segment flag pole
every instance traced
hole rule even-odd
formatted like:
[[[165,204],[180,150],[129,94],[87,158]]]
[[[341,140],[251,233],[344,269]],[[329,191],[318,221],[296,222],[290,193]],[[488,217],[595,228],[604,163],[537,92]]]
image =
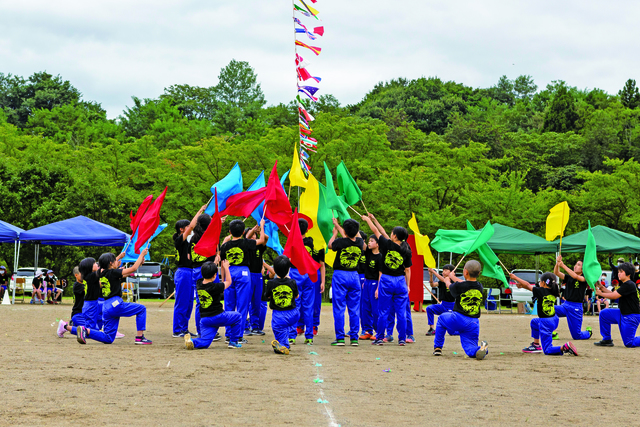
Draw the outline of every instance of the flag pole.
[[[368,215],[369,213],[368,209],[367,209],[365,204],[364,203],[363,199],[361,197],[361,200],[360,200],[363,205],[363,208],[364,206],[366,212],[367,212]]]
[[[158,306],[161,307],[170,299],[174,296],[175,292],[175,289],[174,292],[164,301]]]
[[[351,206],[347,206],[350,208],[359,216],[362,217],[362,215]]]
[[[459,266],[466,256],[466,254],[464,254],[460,261],[458,263],[455,267],[454,270],[454,274],[455,272]]]
[[[427,288],[427,287],[423,282],[423,287],[428,291],[437,302],[439,304],[440,302],[437,297],[433,294],[429,288]]]

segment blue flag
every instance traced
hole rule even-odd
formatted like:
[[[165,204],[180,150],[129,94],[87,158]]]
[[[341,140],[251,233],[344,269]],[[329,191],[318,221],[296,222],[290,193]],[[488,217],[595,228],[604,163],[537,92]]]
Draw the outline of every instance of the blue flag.
[[[132,239],[131,236],[125,247],[126,249],[126,256],[122,259],[122,263],[133,262],[137,261],[139,254],[135,254],[135,244],[137,240],[138,234],[137,230]],[[158,227],[154,233],[145,245],[149,245],[151,241],[167,227],[166,223],[158,226]],[[145,261],[150,261],[150,255],[148,252],[145,256]],[[147,246],[143,246],[142,249],[149,247]]]
[[[221,213],[226,207],[226,201],[231,196],[243,192],[243,183],[241,171],[237,162],[230,172],[221,180],[214,184],[211,188],[212,195],[217,188],[218,200],[218,208]],[[204,212],[210,215],[213,215],[215,211],[215,207],[214,203],[210,203]]]

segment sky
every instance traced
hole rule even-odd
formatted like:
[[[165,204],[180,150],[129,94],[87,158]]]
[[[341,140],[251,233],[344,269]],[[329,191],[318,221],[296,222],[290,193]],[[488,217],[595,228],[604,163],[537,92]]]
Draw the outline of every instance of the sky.
[[[557,79],[582,89],[600,88],[615,95],[629,77],[640,80],[640,57],[638,53],[640,1],[605,2],[588,0],[538,1],[457,0],[453,1],[411,0],[319,0],[312,6],[319,10],[321,22],[300,15],[300,19],[309,27],[324,26],[325,36],[313,43],[303,35],[298,40],[323,48],[319,57],[301,47],[297,51],[312,64],[307,68],[313,75],[322,77],[319,94],[332,94],[344,105],[358,102],[379,82],[401,77],[412,79],[433,76],[475,87],[492,87],[503,74],[513,80],[520,75],[531,75],[540,88]],[[43,70],[69,81],[83,93],[83,99],[100,102],[112,119],[120,115],[126,106],[132,106],[131,97],[156,98],[169,86],[177,83],[208,87],[216,85],[219,71],[233,59],[249,62],[254,69],[269,104],[287,103],[296,95],[295,52],[291,1],[283,0],[199,0],[74,1],[70,0],[0,0],[0,73],[27,76]]]

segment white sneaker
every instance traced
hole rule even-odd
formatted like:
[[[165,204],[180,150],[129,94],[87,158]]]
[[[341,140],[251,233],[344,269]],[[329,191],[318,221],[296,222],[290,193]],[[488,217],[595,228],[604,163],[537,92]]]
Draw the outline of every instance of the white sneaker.
[[[67,324],[67,322],[65,322],[61,319],[59,322],[57,330],[57,334],[59,338],[63,338],[65,333],[68,331],[64,328]]]
[[[118,332],[117,332],[115,337],[116,339],[120,339],[125,337],[125,335]]]

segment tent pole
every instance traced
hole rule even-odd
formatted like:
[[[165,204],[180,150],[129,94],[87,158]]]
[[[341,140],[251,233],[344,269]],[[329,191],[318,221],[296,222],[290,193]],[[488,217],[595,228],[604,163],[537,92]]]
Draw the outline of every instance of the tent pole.
[[[14,267],[13,274],[16,275],[17,273],[17,264],[18,244],[18,240],[14,241]],[[16,286],[14,281],[14,285],[12,291],[12,304],[15,304],[15,288]]]
[[[540,259],[540,255],[536,255],[536,283],[540,282],[539,281],[539,277]]]
[[[450,263],[448,264],[452,264],[452,252],[450,252]]]

